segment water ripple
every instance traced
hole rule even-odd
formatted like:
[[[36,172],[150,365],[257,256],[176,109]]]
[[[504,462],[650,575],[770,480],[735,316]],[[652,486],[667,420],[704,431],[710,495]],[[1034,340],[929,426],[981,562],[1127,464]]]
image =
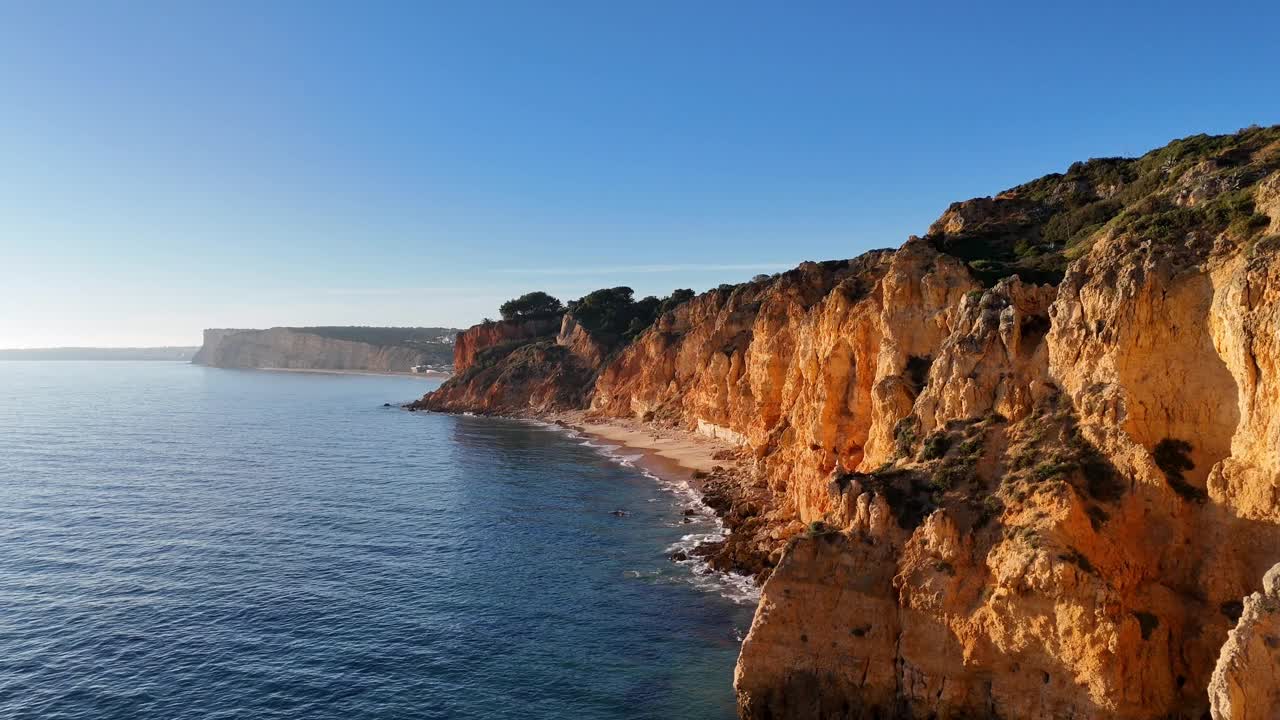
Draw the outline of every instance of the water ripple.
[[[677,522],[688,498],[560,433],[519,423],[405,413],[380,407],[417,396],[425,387],[421,380],[222,371],[167,363],[0,363],[0,718],[188,720],[230,718],[732,718],[730,680],[738,639],[750,620],[750,609],[693,586],[706,579],[664,557],[688,533],[717,533],[713,517],[692,526]],[[608,514],[618,506],[630,511],[625,519]]]

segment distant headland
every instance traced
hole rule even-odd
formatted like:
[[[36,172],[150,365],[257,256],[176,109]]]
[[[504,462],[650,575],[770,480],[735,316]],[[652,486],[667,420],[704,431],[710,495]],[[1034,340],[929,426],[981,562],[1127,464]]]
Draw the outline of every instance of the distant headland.
[[[192,359],[192,363],[223,368],[429,374],[449,374],[452,370],[454,343],[459,330],[439,327],[393,327],[323,326],[319,327],[277,327],[266,329],[205,329],[203,345]]]

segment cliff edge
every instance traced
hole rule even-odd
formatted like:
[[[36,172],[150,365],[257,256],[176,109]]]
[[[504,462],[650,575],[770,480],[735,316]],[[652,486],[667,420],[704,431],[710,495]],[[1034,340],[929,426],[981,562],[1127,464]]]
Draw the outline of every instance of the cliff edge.
[[[995,195],[952,204],[923,237],[851,260],[814,263],[673,303],[627,337],[599,335],[571,304],[557,331],[514,337],[476,331],[472,366],[416,405],[428,409],[526,415],[573,407],[599,417],[626,417],[729,439],[748,460],[751,503],[737,503],[741,532],[765,564],[762,598],[739,659],[734,681],[742,718],[1123,718],[1271,717],[1276,696],[1271,672],[1241,671],[1271,663],[1272,591],[1260,579],[1280,558],[1280,133],[1279,126],[1181,139],[1138,158],[1098,158]]]

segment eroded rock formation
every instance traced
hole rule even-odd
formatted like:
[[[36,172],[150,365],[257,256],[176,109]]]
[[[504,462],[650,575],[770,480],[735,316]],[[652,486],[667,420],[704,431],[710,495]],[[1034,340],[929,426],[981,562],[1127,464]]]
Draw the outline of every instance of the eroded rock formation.
[[[951,206],[924,237],[849,261],[806,263],[787,273],[705,293],[667,313],[628,344],[584,352],[564,334],[527,344],[423,400],[426,407],[513,413],[572,407],[710,433],[740,443],[752,469],[748,556],[773,565],[734,680],[743,718],[1201,718],[1214,701],[1226,717],[1271,717],[1272,673],[1248,670],[1270,661],[1268,614],[1240,616],[1241,603],[1280,556],[1280,138],[1279,127],[1188,138],[1135,159],[1097,159],[999,194]],[[1245,609],[1268,608],[1265,596]]]
[[[480,352],[498,346],[519,344],[554,334],[560,325],[560,318],[553,317],[519,321],[507,321],[487,322],[472,327],[458,334],[454,346],[454,372],[463,374],[471,367]]]
[[[1270,569],[1264,577],[1262,590],[1244,598],[1239,621],[1229,634],[1213,673],[1209,688],[1212,716],[1216,720],[1259,720],[1280,717],[1280,563]]]

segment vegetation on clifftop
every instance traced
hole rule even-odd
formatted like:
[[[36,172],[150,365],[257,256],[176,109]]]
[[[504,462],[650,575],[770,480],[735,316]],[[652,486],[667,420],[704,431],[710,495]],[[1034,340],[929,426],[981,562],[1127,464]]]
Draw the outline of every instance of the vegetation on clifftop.
[[[1137,158],[1099,158],[1073,164],[1065,172],[1050,174],[993,196],[953,203],[931,227],[923,239],[935,249],[964,261],[974,277],[988,287],[1011,275],[1035,284],[1059,284],[1070,262],[1087,254],[1101,237],[1112,238],[1149,253],[1184,253],[1188,247],[1207,248],[1220,239],[1262,250],[1280,246],[1280,240],[1263,237],[1270,224],[1271,190],[1280,167],[1280,126],[1249,128],[1231,135],[1199,135],[1177,140]],[[611,356],[621,351],[666,313],[695,297],[693,290],[679,288],[666,298],[648,296],[638,299],[630,286],[602,288],[566,303],[540,290],[504,302],[500,309],[503,320],[514,322],[554,318],[566,313]],[[875,276],[858,268],[875,265],[876,250],[859,259],[806,263],[784,274],[755,276],[751,281],[710,290],[727,298],[745,287],[761,291],[773,282],[809,289],[801,302],[811,305],[837,285],[852,300],[871,291]],[[548,332],[535,338],[500,343],[477,357],[479,369],[495,368],[520,347],[553,339]],[[912,356],[907,366],[909,380],[916,389],[922,387],[931,359]],[[914,427],[901,425],[896,439],[900,453],[926,439],[913,435]],[[934,437],[925,451],[931,455],[946,455],[943,439]],[[797,277],[814,272],[827,280],[795,284]],[[738,338],[749,342],[750,332],[743,331]]]
[[[453,359],[453,339],[459,331],[453,328],[433,327],[382,327],[360,326],[315,326],[288,328],[296,332],[305,333],[331,339],[364,343],[377,346],[404,347],[421,351],[426,364],[450,365]]]
[[[504,321],[519,321],[555,317],[564,313],[564,307],[560,300],[542,291],[534,291],[503,303],[498,309]]]
[[[658,317],[694,297],[693,291],[689,289],[677,289],[668,297],[660,299],[655,296],[647,296],[639,300],[633,299],[634,291],[629,287],[622,286],[597,290],[569,303],[569,312],[579,324],[599,340],[611,346],[621,341],[630,341],[654,323]]]
[[[1008,275],[1017,275],[1026,282],[1057,284],[1070,261],[1086,253],[1093,242],[1105,232],[1126,233],[1139,242],[1174,243],[1194,232],[1211,237],[1227,231],[1235,240],[1253,241],[1269,223],[1267,217],[1256,212],[1254,193],[1258,182],[1280,168],[1280,126],[1247,128],[1235,134],[1212,136],[1203,134],[1180,139],[1137,158],[1100,158],[1074,164],[1064,173],[1054,173],[995,195],[953,204],[930,229],[926,237],[937,249],[966,260],[977,277],[989,285]]]

